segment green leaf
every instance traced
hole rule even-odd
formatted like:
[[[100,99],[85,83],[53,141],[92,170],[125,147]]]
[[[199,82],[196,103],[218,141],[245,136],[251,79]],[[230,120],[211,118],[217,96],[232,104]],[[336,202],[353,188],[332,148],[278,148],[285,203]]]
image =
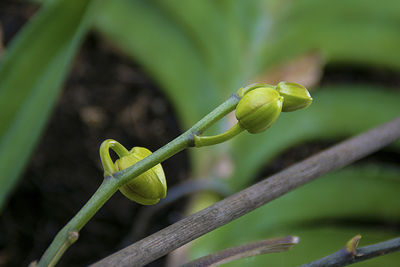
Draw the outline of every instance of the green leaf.
[[[219,87],[219,91],[229,93],[232,89],[232,85],[237,85],[233,78],[239,77],[239,61],[242,44],[240,38],[241,36],[239,30],[232,25],[225,17],[224,12],[217,8],[217,3],[214,1],[206,1],[188,0],[183,2],[178,0],[170,1],[156,0],[155,3],[177,27],[182,30],[194,46],[197,51],[198,55],[204,62],[211,76],[213,76]]]
[[[399,234],[398,231],[386,228],[382,225],[399,222],[400,218],[400,207],[398,203],[398,193],[400,189],[400,169],[388,166],[362,165],[345,168],[340,171],[328,174],[277,199],[242,217],[204,236],[194,243],[191,252],[194,258],[233,245],[270,237],[289,235],[295,235],[300,237],[299,247],[287,253],[270,257],[255,257],[249,262],[250,266],[260,266],[262,261],[269,263],[273,266],[278,266],[283,260],[285,266],[295,266],[332,253],[344,246],[348,239],[357,234],[362,234],[364,242],[376,242],[391,238]],[[382,229],[370,224],[371,221],[381,222]],[[241,266],[242,262],[234,262],[231,266]],[[362,224],[362,220],[366,220],[366,224]],[[351,221],[358,222],[351,225]]]
[[[0,183],[0,209],[3,205],[5,199],[15,183],[30,155],[48,118],[50,112],[58,95],[61,84],[66,75],[75,53],[89,25],[89,15],[93,9],[92,4],[96,1],[84,0],[62,1],[49,1],[39,12],[23,29],[12,42],[0,63],[0,168],[1,172]]]
[[[338,0],[333,2],[328,0],[298,0],[277,7],[274,11],[274,23],[266,37],[267,41],[261,58],[263,66],[261,70],[268,68],[272,65],[292,58],[306,52],[321,52],[328,62],[344,62],[385,66],[396,69],[400,69],[400,54],[398,50],[400,43],[400,36],[398,32],[400,25],[400,2],[396,0],[388,0],[380,5],[376,5],[376,1],[370,0]]]
[[[289,113],[282,113],[273,126],[264,133],[254,135],[243,133],[232,141],[232,150],[235,167],[235,171],[229,182],[235,189],[239,189],[246,185],[253,178],[257,171],[277,154],[290,147],[306,141],[343,138],[360,133],[397,117],[400,113],[400,93],[396,91],[384,90],[384,88],[377,88],[370,86],[343,86],[324,87],[312,94],[313,102],[308,109]]]

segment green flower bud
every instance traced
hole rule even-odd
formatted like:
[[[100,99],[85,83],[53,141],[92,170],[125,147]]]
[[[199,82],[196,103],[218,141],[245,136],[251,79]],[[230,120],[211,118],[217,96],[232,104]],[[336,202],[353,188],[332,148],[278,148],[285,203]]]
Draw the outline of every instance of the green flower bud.
[[[264,83],[255,83],[251,84],[239,89],[237,93],[238,96],[241,97],[242,97],[249,92],[253,90],[258,88],[267,87],[275,89],[275,86],[273,85],[268,84]]]
[[[156,165],[147,171],[121,187],[119,189],[125,196],[131,200],[144,205],[149,205],[156,204],[161,198],[165,198],[167,190],[165,175],[161,163]],[[151,151],[145,148],[141,147],[134,147],[129,153],[129,155],[124,156],[117,160],[116,159],[115,165],[118,172],[129,167],[138,162],[153,153]]]
[[[276,87],[276,89],[283,98],[284,98],[283,103],[282,112],[289,112],[308,107],[312,103],[312,99],[310,94],[306,88],[300,84],[288,82],[280,82]]]
[[[283,99],[277,91],[272,87],[268,86],[266,87],[261,87],[250,90],[252,91],[247,91],[239,102],[236,108],[236,117],[239,122],[239,125],[246,130],[251,133],[258,133],[264,131],[271,126],[273,122],[277,119],[281,111]]]

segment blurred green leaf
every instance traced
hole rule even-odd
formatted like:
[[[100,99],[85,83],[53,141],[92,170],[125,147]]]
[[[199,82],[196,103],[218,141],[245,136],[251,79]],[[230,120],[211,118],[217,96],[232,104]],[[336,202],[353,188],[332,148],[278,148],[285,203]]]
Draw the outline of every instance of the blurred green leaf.
[[[233,140],[232,150],[235,167],[234,173],[229,182],[235,189],[239,189],[246,185],[253,178],[257,171],[277,154],[290,147],[306,141],[343,138],[360,133],[377,125],[388,121],[400,115],[400,92],[387,90],[370,86],[343,86],[324,87],[312,94],[314,100],[312,105],[305,110],[289,113],[282,113],[273,126],[264,133],[253,135],[244,133]]]
[[[226,20],[222,10],[218,10],[216,1],[199,1],[195,0],[179,1],[180,0],[170,1],[156,0],[155,3],[166,15],[171,21],[176,23],[176,27],[181,29],[194,46],[199,56],[205,63],[206,68],[208,69],[211,76],[213,76],[219,87],[218,91],[229,93],[235,83],[234,79],[240,75],[238,68],[240,66],[239,61],[239,57],[241,50],[240,34],[237,28],[233,27],[230,21]]]
[[[323,54],[328,62],[337,62],[360,63],[390,67],[398,70],[400,66],[400,54],[398,50],[400,43],[400,36],[398,32],[400,25],[400,2],[396,0],[387,0],[378,5],[372,0],[354,0],[350,1],[344,0],[331,1],[327,0],[299,0],[287,2],[278,2],[273,10],[274,23],[267,35],[263,53],[260,57],[264,69],[282,61],[290,59],[303,53],[319,51]]]
[[[363,237],[363,242],[376,242],[391,238],[399,234],[398,230],[390,230],[385,225],[400,222],[400,207],[397,200],[400,189],[400,169],[388,166],[362,165],[355,165],[327,175],[311,183],[299,188],[220,228],[206,235],[195,242],[192,248],[193,258],[237,244],[268,237],[284,235],[296,235],[300,237],[299,248],[295,248],[290,252],[281,256],[267,257],[256,257],[246,262],[246,266],[261,266],[267,262],[272,266],[278,266],[282,264],[286,266],[295,266],[329,254],[341,248],[353,236],[360,233]],[[243,262],[234,262],[231,266],[242,266]],[[400,255],[395,258],[399,259]]]
[[[0,208],[2,207],[9,191],[11,190],[30,155],[47,120],[50,111],[59,92],[60,86],[66,75],[75,53],[89,25],[89,18],[95,1],[83,0],[61,1],[51,1],[46,5],[39,12],[24,28],[13,41],[1,60],[0,65],[0,166],[1,173],[0,182]]]
[[[314,51],[321,51],[330,62],[339,61],[371,63],[398,68],[400,60],[398,50],[400,38],[396,31],[400,26],[400,14],[394,11],[399,4],[397,0],[388,0],[388,4],[377,7],[373,0],[339,1],[302,0],[285,2],[264,0],[252,1],[190,1],[183,3],[176,1],[159,1],[117,0],[106,2],[98,16],[97,29],[146,68],[167,92],[168,96],[175,106],[186,127],[190,126],[229,95],[250,80],[261,71],[283,61],[303,53]]]

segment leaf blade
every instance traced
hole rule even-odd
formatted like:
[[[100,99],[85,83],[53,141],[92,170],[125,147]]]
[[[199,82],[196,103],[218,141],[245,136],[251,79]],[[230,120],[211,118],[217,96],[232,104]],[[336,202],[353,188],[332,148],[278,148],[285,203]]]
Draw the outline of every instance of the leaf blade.
[[[9,192],[15,184],[37,141],[51,111],[59,91],[62,82],[72,61],[72,58],[89,26],[90,21],[89,17],[94,7],[94,1],[89,0],[81,1],[52,1],[45,5],[41,11],[30,21],[11,43],[1,62],[0,69],[0,115],[1,124],[0,129],[0,169],[2,173],[0,180],[0,210]]]

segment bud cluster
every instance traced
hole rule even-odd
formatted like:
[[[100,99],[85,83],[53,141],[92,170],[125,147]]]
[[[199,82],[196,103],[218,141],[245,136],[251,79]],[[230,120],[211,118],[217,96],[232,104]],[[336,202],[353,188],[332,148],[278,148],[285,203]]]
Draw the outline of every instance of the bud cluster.
[[[239,90],[239,95],[242,95],[242,99],[239,102],[236,108],[236,117],[241,127],[252,133],[259,133],[264,131],[270,127],[280,115],[281,111],[285,112],[289,112],[308,107],[312,103],[312,99],[307,89],[303,86],[299,84],[288,82],[279,82],[276,86],[265,84],[255,84]]]

